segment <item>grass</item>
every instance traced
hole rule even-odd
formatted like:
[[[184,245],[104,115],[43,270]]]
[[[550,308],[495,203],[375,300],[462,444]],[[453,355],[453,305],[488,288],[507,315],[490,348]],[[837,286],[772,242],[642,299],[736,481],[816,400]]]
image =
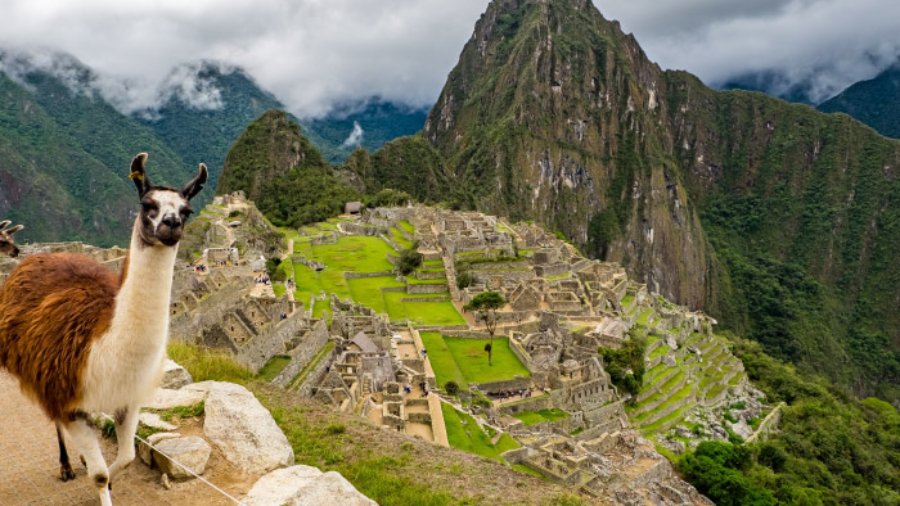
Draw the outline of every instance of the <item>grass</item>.
[[[488,339],[474,339],[445,337],[436,332],[423,332],[421,335],[426,348],[439,385],[442,385],[451,380],[457,382],[461,388],[466,388],[471,383],[487,383],[511,379],[517,376],[530,377],[529,372],[509,348],[508,338],[494,338],[493,343],[493,365],[488,365],[487,354],[483,349]]]
[[[442,389],[445,383],[449,381],[453,381],[457,383],[461,389],[468,389],[468,383],[456,362],[442,335],[438,332],[420,332],[421,339],[428,353],[429,360],[435,373],[438,384]]]
[[[413,245],[413,241],[407,239],[399,229],[392,227],[389,230],[390,234],[390,238],[399,246],[403,249],[411,249]]]
[[[633,302],[635,298],[633,294],[627,293],[626,293],[622,299],[621,301],[621,305],[624,309],[625,308],[629,307]]]
[[[271,381],[290,363],[291,359],[289,356],[281,355],[276,355],[266,363],[256,376],[263,381]]]
[[[466,324],[464,319],[449,300],[445,300],[430,302],[403,302],[403,299],[420,296],[397,292],[384,292],[384,296],[387,312],[391,320],[395,322],[408,321],[416,325],[444,325],[449,326]],[[420,297],[431,298],[432,294],[424,294]],[[438,298],[446,295],[437,295]]]
[[[654,311],[651,307],[641,312],[638,317],[636,321],[637,324],[644,326],[648,326],[650,316],[652,315]]]
[[[415,228],[414,227],[409,221],[405,220],[401,220],[397,222],[397,226],[401,229],[409,234],[413,234],[415,232]]]
[[[518,413],[513,416],[521,420],[527,426],[535,425],[540,423],[568,418],[569,414],[561,409],[555,408],[550,409],[544,409],[536,411],[526,411]]]
[[[201,348],[183,343],[174,341],[169,343],[168,354],[170,358],[184,367],[190,372],[195,382],[210,380],[218,380],[241,384],[246,384],[253,378],[253,374],[247,369],[235,363],[229,354],[223,352]]]
[[[451,446],[487,458],[503,462],[501,454],[506,451],[517,448],[520,446],[512,437],[505,433],[501,436],[496,445],[491,445],[491,437],[480,428],[474,419],[468,414],[458,411],[451,405],[442,402],[442,411],[447,429],[448,439]]]
[[[401,299],[420,296],[397,292],[384,292],[384,288],[405,287],[404,283],[398,281],[392,276],[382,276],[371,278],[346,278],[344,272],[384,272],[393,270],[393,266],[387,259],[387,255],[396,253],[386,242],[377,237],[343,236],[335,244],[319,245],[295,242],[295,252],[301,253],[308,258],[322,262],[326,267],[321,271],[316,271],[302,264],[293,264],[296,286],[294,299],[308,303],[311,296],[317,296],[322,293],[332,293],[345,300],[352,300],[371,308],[377,312],[388,314],[393,322],[407,321],[419,325],[462,325],[466,322],[449,300],[429,302],[405,302]],[[328,306],[327,301],[316,300],[313,315],[318,318]],[[410,277],[410,283],[437,284],[446,283],[446,280],[418,280]],[[430,268],[443,268],[440,261],[433,261],[424,265]]]

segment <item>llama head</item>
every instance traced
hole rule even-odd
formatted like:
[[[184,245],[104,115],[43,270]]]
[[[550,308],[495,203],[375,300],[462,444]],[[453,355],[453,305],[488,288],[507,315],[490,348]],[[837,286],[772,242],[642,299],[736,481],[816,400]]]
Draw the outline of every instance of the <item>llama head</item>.
[[[0,221],[0,253],[5,254],[11,257],[15,257],[19,255],[19,250],[14,243],[13,234],[23,229],[25,226],[19,225],[9,227],[11,220]]]
[[[147,153],[140,153],[132,160],[130,177],[137,187],[141,203],[140,220],[140,238],[145,246],[173,246],[177,244],[183,233],[185,223],[192,212],[189,201],[201,191],[208,175],[206,164],[199,164],[197,175],[180,189],[153,185],[145,171]]]

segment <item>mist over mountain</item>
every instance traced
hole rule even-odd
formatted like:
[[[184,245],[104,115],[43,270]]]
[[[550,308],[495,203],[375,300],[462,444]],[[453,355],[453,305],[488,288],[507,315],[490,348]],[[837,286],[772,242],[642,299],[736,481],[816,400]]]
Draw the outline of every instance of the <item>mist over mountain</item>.
[[[843,112],[868,125],[887,137],[900,138],[900,60],[898,62],[872,79],[854,84],[836,96],[818,105],[818,109],[824,112]]]

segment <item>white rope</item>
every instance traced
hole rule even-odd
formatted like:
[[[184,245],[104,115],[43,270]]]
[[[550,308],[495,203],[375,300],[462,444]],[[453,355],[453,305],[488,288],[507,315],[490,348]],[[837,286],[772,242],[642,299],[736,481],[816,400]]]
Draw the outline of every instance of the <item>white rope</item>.
[[[134,437],[145,444],[153,450],[165,457],[178,466],[209,487],[218,492],[238,505],[243,506],[244,503],[228,493],[224,490],[212,483],[196,473],[191,469],[178,461],[148,442],[147,440],[136,434],[135,433]],[[105,418],[114,423],[115,423],[115,420],[107,414],[102,414]]]

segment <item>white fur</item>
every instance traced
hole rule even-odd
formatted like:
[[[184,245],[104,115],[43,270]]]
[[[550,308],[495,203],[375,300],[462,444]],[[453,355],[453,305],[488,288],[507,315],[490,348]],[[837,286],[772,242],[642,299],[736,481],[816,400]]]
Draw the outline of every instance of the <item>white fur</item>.
[[[155,217],[150,220],[155,230],[158,228],[162,220],[168,216],[172,216],[179,217],[180,209],[187,205],[187,201],[178,193],[171,191],[158,191],[152,191],[152,199],[159,205],[159,210]]]
[[[115,310],[109,330],[94,342],[88,357],[82,384],[83,399],[78,409],[86,413],[125,413],[124,418],[116,421],[118,451],[116,459],[108,469],[99,451],[95,435],[85,433],[82,420],[74,421],[67,430],[73,443],[87,460],[89,477],[106,475],[111,481],[134,460],[134,440],[140,407],[149,398],[156,386],[165,356],[168,338],[169,308],[177,246],[143,245],[140,233],[141,221],[139,216],[135,221],[131,240],[127,275],[115,299]],[[164,215],[163,209],[177,213],[186,200],[167,197],[178,195],[173,192],[162,192],[156,196],[160,208],[154,228]],[[98,489],[103,506],[111,504],[108,491],[105,486]]]

